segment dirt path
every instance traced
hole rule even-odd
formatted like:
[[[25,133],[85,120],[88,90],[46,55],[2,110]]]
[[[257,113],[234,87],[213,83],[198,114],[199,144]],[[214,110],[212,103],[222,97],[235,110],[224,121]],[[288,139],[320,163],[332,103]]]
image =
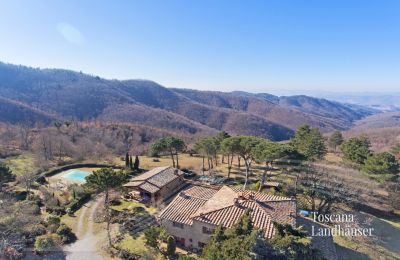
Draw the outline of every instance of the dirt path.
[[[102,197],[98,197],[96,200],[89,203],[84,206],[80,215],[77,225],[76,233],[78,240],[74,243],[64,248],[64,251],[66,255],[66,259],[71,260],[91,259],[92,260],[103,259],[98,253],[96,247],[96,243],[98,242],[98,238],[93,234],[94,217],[96,210],[102,202]],[[85,231],[84,229],[85,220],[88,228]]]

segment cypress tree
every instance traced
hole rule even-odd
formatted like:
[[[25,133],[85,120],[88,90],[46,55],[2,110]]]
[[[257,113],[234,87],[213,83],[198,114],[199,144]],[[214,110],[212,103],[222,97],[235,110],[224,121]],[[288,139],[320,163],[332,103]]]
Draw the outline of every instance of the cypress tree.
[[[129,165],[129,156],[128,151],[125,156],[125,165],[128,169]]]
[[[134,169],[137,170],[139,169],[139,163],[140,165],[139,159],[140,158],[136,155],[134,163]]]
[[[132,156],[130,156],[129,159],[129,166],[132,170],[133,169],[133,165]]]
[[[167,255],[170,256],[174,256],[175,254],[176,248],[176,244],[174,238],[171,236],[169,236],[167,242]]]

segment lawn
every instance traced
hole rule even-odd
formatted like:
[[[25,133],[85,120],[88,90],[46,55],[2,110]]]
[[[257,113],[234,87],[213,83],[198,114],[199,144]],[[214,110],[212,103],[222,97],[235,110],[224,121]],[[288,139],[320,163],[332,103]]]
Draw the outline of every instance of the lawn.
[[[121,203],[118,205],[111,206],[111,208],[117,211],[130,210],[140,207],[144,208],[148,213],[154,215],[157,211],[158,210],[154,207],[148,207],[141,203],[135,201],[131,201],[121,200]]]
[[[172,166],[172,161],[170,156],[161,156],[158,158],[146,156],[139,156],[140,164],[140,168],[147,170],[150,170],[156,167],[168,166]],[[196,172],[201,174],[202,162],[202,157],[195,155],[191,156],[188,154],[179,154],[179,164],[181,169],[188,169]],[[218,162],[218,166],[214,168],[217,174],[227,175],[227,163],[221,164],[221,157],[219,154]],[[234,174],[238,174],[239,172],[238,163],[235,157],[231,173]],[[260,172],[260,165],[254,163],[252,168],[255,173]],[[242,164],[240,170],[241,171],[240,175],[244,174],[245,170],[244,164],[242,159]],[[120,165],[124,165],[124,162],[117,158],[116,163]],[[205,159],[205,166],[207,169],[207,159]]]
[[[9,167],[16,176],[20,175],[26,172],[31,172],[35,170],[33,154],[24,154],[22,155],[16,156],[8,158],[4,161]]]
[[[77,224],[84,207],[86,206],[84,206],[75,212],[73,216],[69,216],[68,214],[63,215],[61,218],[61,222],[65,223],[68,227],[70,227],[75,234],[78,235],[77,232]],[[87,221],[83,221],[83,223],[81,231],[82,234],[86,233],[87,227]]]
[[[130,234],[125,234],[123,239],[118,244],[119,248],[126,250],[134,254],[141,255],[142,255],[148,251],[148,249],[145,244],[145,241],[144,234],[139,235],[137,238],[133,238]],[[194,258],[197,258],[197,255],[189,253],[187,251],[177,247],[176,249],[176,253],[180,255],[187,255]],[[165,251],[167,247],[165,243],[161,243],[159,248],[163,251]],[[157,259],[166,259],[163,255],[159,253],[156,258]]]
[[[140,168],[144,169],[149,170],[156,167],[172,165],[172,161],[170,157],[168,156],[162,156],[158,158],[151,157],[147,156],[141,156],[139,157],[140,163]],[[188,154],[180,154],[179,157],[179,162],[180,168],[186,168],[191,170],[198,171],[201,169],[202,162],[202,158],[200,157],[195,156],[191,156]]]
[[[141,255],[142,255],[148,250],[145,245],[144,234],[141,234],[139,237],[135,238],[128,234],[125,234],[123,239],[119,242],[118,246],[122,249],[126,250],[134,254]]]

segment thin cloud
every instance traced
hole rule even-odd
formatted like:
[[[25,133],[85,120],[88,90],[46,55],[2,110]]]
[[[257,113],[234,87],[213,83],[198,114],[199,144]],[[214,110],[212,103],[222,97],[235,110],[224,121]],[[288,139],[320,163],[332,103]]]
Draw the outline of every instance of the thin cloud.
[[[84,38],[83,35],[78,29],[67,23],[60,23],[58,24],[57,25],[57,30],[64,39],[73,44],[77,44],[78,45],[83,43],[84,42]]]

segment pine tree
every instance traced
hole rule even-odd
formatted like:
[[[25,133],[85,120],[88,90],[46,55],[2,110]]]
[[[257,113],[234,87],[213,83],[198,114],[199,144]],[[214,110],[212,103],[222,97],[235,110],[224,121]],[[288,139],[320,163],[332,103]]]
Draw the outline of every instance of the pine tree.
[[[322,135],[317,128],[312,128],[307,125],[303,125],[297,129],[294,138],[292,138],[291,143],[296,149],[298,152],[310,160],[315,160],[322,159],[326,153],[326,149],[324,139]]]
[[[86,177],[86,183],[85,185],[89,188],[93,189],[98,192],[104,192],[104,204],[106,215],[107,228],[107,232],[108,242],[110,247],[112,246],[111,233],[111,223],[112,217],[110,209],[110,203],[109,198],[110,190],[114,188],[119,187],[123,181],[125,176],[122,171],[117,172],[111,168],[103,168],[93,172],[91,175]]]
[[[334,150],[336,152],[337,147],[341,145],[344,141],[344,139],[340,131],[335,131],[331,136],[329,139],[329,143],[330,145]]]
[[[132,156],[130,156],[129,159],[129,168],[132,169],[133,169],[133,163]]]
[[[183,140],[170,136],[171,137],[167,137],[161,138],[154,142],[151,147],[153,153],[155,153],[166,152],[170,154],[172,161],[173,167],[175,167],[179,168],[178,153],[183,151],[184,150],[186,146]]]
[[[345,159],[352,162],[359,164],[364,164],[365,160],[371,155],[370,147],[371,145],[369,140],[368,137],[364,136],[359,136],[361,137],[354,137],[349,139],[343,143],[340,147],[340,148],[343,153]]]
[[[396,160],[395,156],[394,155],[387,152],[383,152],[381,153],[377,153],[370,156],[365,160],[365,163],[362,168],[363,171],[372,174],[397,174],[399,171],[399,164]]]

